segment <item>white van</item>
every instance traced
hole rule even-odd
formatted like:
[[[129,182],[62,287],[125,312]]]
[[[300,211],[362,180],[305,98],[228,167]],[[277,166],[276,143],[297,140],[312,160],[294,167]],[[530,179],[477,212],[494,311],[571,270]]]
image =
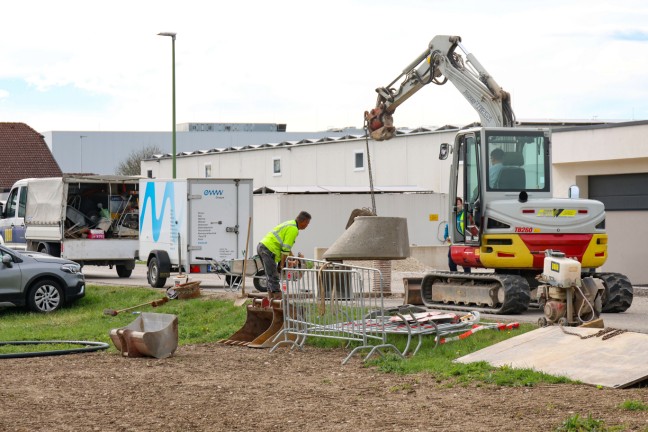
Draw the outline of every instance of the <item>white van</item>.
[[[2,206],[0,214],[0,236],[5,245],[13,249],[22,250],[26,250],[25,227],[25,217],[27,198],[27,189],[28,179],[23,179],[15,183],[6,201]]]

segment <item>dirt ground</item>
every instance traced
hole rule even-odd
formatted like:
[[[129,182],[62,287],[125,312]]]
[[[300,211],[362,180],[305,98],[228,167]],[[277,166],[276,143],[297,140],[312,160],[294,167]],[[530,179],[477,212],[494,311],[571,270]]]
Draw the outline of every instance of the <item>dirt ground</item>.
[[[573,414],[605,420],[607,426],[623,425],[622,430],[648,430],[648,412],[623,410],[618,407],[624,401],[635,400],[648,403],[648,389],[613,390],[580,385],[553,385],[525,388],[461,386],[450,381],[439,382],[429,374],[405,375],[387,374],[363,365],[361,357],[354,357],[347,365],[340,365],[346,351],[308,348],[302,351],[279,350],[275,352],[212,343],[180,347],[169,359],[125,358],[114,352],[104,352],[24,359],[0,359],[0,431],[361,431],[365,430],[388,431],[552,431]]]

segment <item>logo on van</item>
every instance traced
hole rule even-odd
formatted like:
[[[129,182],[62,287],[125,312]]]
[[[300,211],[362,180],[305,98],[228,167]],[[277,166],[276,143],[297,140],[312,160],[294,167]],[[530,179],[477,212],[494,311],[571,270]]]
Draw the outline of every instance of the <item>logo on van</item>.
[[[209,190],[207,189],[203,192],[204,196],[221,196],[225,193],[224,192],[223,190]]]
[[[155,186],[155,182],[147,182],[141,207],[140,220],[140,235],[149,205],[151,208],[151,226],[153,239],[156,243],[159,240],[165,209],[168,202],[171,209],[171,215],[175,215],[174,190],[174,186],[172,182],[167,182],[165,186],[164,193],[162,199],[161,207],[158,214],[154,211],[157,209],[156,201]]]

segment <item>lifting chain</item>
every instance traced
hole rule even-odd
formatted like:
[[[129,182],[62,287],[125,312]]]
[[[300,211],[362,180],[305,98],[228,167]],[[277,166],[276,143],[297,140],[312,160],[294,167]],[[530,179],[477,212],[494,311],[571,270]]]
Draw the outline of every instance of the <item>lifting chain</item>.
[[[601,337],[603,341],[626,332],[626,330],[617,329],[611,328],[605,328],[591,335],[583,336],[577,333],[567,331],[561,324],[560,327],[564,334],[572,335],[577,336],[581,339],[588,339],[594,337]]]

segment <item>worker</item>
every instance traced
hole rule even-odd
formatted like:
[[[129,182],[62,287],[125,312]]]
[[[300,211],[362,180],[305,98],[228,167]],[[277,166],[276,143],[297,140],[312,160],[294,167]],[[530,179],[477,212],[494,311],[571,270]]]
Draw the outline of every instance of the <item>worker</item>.
[[[257,247],[257,253],[261,258],[267,279],[268,295],[270,299],[281,299],[281,292],[279,284],[279,273],[286,265],[286,260],[292,256],[292,248],[300,230],[306,229],[310,223],[311,215],[305,211],[301,211],[295,219],[283,222],[272,229],[259,243]]]
[[[463,209],[463,201],[461,197],[457,197],[456,202],[456,227],[463,236],[465,229],[465,213]],[[454,272],[458,271],[457,264],[453,260],[451,254],[451,249],[449,246],[448,251],[448,263],[450,271]],[[444,237],[444,241],[451,245],[451,240],[449,234],[449,227],[447,222],[445,226]],[[466,273],[471,273],[470,267],[462,267],[465,274]]]
[[[492,188],[496,187],[497,179],[498,181],[499,174],[502,168],[502,163],[504,156],[504,152],[501,148],[496,148],[490,152],[491,165],[489,168],[489,186]]]

